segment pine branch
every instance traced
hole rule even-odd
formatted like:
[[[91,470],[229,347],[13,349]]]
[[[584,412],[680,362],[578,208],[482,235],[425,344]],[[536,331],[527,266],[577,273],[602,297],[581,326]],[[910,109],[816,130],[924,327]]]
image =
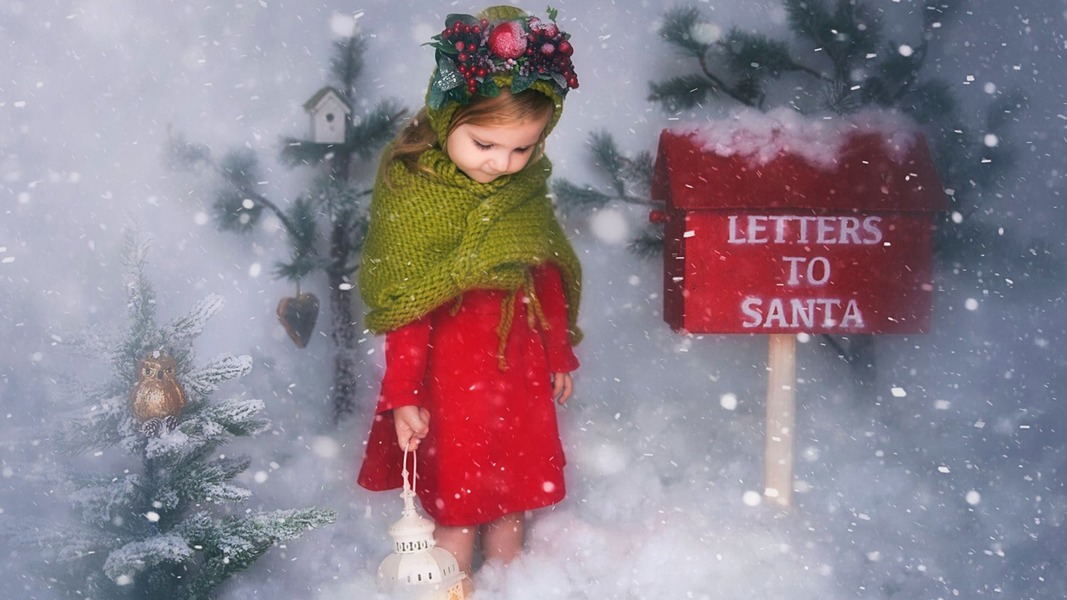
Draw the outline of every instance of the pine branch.
[[[566,215],[577,213],[582,214],[606,206],[614,197],[602,193],[589,186],[580,187],[562,179],[557,179],[552,181],[551,185],[554,196],[558,199],[561,211]]]
[[[628,244],[628,248],[634,253],[640,257],[648,259],[655,258],[663,255],[664,235],[662,228],[653,229],[647,226]]]
[[[210,149],[206,145],[187,142],[182,134],[173,134],[168,126],[168,141],[164,148],[164,162],[172,169],[185,171],[192,170],[199,166],[211,163]]]
[[[158,535],[126,544],[110,553],[104,565],[104,571],[111,579],[127,585],[133,582],[138,574],[164,563],[178,564],[188,559],[194,554],[194,550],[181,535],[171,533]]]
[[[726,90],[721,81],[704,76],[696,75],[685,75],[670,78],[661,82],[649,82],[650,92],[648,97],[649,101],[661,103],[665,109],[672,112],[690,109],[702,105],[710,96],[714,96],[716,92]]]
[[[215,391],[221,383],[238,378],[243,377],[252,371],[252,359],[246,355],[237,357],[227,354],[223,354],[216,357],[200,368],[185,374],[181,379],[187,390],[205,398]]]
[[[211,294],[202,300],[187,314],[177,319],[172,323],[161,330],[161,336],[171,341],[171,343],[188,340],[201,334],[207,321],[221,310],[224,305],[224,300],[222,296],[215,294]]]
[[[296,538],[310,530],[333,523],[337,516],[333,511],[318,509],[300,509],[261,513],[247,517],[233,517],[220,521],[214,521],[206,514],[202,513],[182,524],[181,532],[191,545],[203,548],[203,561],[200,576],[185,583],[182,588],[183,597],[194,598],[206,598],[211,591],[233,574],[246,568],[276,543]]]
[[[355,83],[363,69],[364,63],[363,56],[367,46],[367,41],[358,31],[348,38],[334,43],[334,56],[331,60],[331,71],[350,106],[354,107],[355,91]]]
[[[658,31],[659,35],[669,43],[677,47],[682,53],[699,59],[703,58],[709,46],[706,41],[693,39],[693,31],[700,18],[700,12],[694,6],[682,6],[668,10]]]
[[[786,43],[772,40],[766,35],[741,30],[733,27],[720,44],[726,52],[727,64],[732,71],[739,75],[780,77],[785,72],[800,71],[819,79],[829,79],[826,75],[794,61]]]
[[[109,448],[121,444],[125,437],[124,424],[129,419],[128,400],[125,396],[116,396],[102,401],[90,407],[82,410],[76,415],[66,420],[54,436],[58,450],[69,455],[78,455],[90,450]]]
[[[114,537],[83,529],[72,529],[55,519],[29,518],[21,518],[16,521],[9,519],[0,520],[0,537],[16,548],[23,548],[33,551],[40,560],[53,568],[49,570],[54,572],[54,566],[58,563],[62,564],[66,570],[73,570],[71,563],[107,552],[115,542]]]
[[[106,527],[113,524],[116,516],[121,516],[125,507],[145,504],[142,492],[142,480],[139,474],[125,474],[125,477],[108,479],[96,478],[94,483],[85,482],[75,491],[71,492],[68,496],[73,507],[80,512],[83,522],[100,527]]]
[[[319,212],[308,197],[302,196],[291,205],[288,217],[293,228],[288,237],[291,248],[291,262],[287,263],[281,262],[277,263],[275,269],[275,277],[284,277],[292,281],[298,282],[314,271],[324,269],[328,263],[320,258],[315,247],[315,242],[318,237],[317,217]],[[334,210],[328,210],[328,214],[335,214]]]
[[[125,237],[122,251],[123,261],[123,276],[127,291],[127,313],[129,321],[129,327],[131,331],[141,331],[152,328],[155,321],[155,309],[156,303],[154,291],[148,281],[145,271],[145,267],[150,240],[128,233]]]
[[[358,122],[354,122],[350,127],[347,137],[350,150],[362,160],[369,160],[377,157],[379,151],[387,143],[393,139],[409,113],[398,100],[385,100],[376,105],[372,111]]]
[[[856,60],[875,51],[880,43],[882,27],[877,17],[862,3],[855,0],[838,0],[832,20],[829,24],[833,38],[827,50],[837,68],[838,79],[851,82],[853,66]]]
[[[958,121],[958,103],[947,82],[940,80],[926,82],[917,86],[901,98],[896,104],[899,109],[922,125],[943,124]]]
[[[997,97],[988,108],[986,114],[986,130],[993,133],[1001,132],[1006,128],[1016,122],[1020,113],[1028,108],[1030,100],[1026,93],[1020,89],[1013,89]]]
[[[270,427],[270,421],[255,416],[265,407],[262,400],[255,399],[251,400],[230,399],[214,403],[205,409],[203,413],[205,418],[209,419],[227,433],[234,436],[252,436],[264,431]]]
[[[713,42],[710,35],[707,39],[701,39],[696,33],[701,31],[700,12],[695,6],[683,6],[668,10],[658,31],[659,35],[686,55],[697,59],[704,77],[692,76],[675,77],[660,83],[650,83],[650,93],[649,100],[660,102],[670,111],[689,109],[700,104],[709,96],[721,91],[743,103],[749,103],[737,95],[734,89],[711,71],[707,61],[707,56]]]
[[[279,153],[279,159],[283,165],[291,168],[296,167],[321,165],[327,158],[338,150],[338,144],[317,143],[307,140],[287,136],[282,138],[282,144]]]
[[[830,14],[821,0],[784,0],[788,21],[791,29],[800,36],[806,38],[814,43],[816,47],[823,48],[832,43],[833,34],[827,24],[832,20]]]
[[[605,131],[598,131],[590,134],[590,144],[595,163],[608,173],[617,196],[625,196],[625,184],[622,178],[623,163],[612,136]]]
[[[243,502],[251,497],[251,491],[246,488],[228,483],[235,477],[249,467],[252,459],[247,458],[225,459],[209,463],[202,461],[194,461],[178,466],[183,467],[170,480],[174,483],[170,486],[178,498],[190,502],[196,502],[204,498],[211,498],[213,502]]]

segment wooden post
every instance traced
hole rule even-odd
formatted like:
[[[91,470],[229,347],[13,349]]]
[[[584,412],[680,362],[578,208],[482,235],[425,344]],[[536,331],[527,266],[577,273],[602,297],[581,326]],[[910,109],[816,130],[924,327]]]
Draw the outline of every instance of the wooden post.
[[[795,404],[796,358],[796,338],[794,334],[770,334],[769,340],[767,406],[765,438],[765,477],[764,496],[771,502],[783,508],[790,508],[793,488],[794,438],[796,417]]]

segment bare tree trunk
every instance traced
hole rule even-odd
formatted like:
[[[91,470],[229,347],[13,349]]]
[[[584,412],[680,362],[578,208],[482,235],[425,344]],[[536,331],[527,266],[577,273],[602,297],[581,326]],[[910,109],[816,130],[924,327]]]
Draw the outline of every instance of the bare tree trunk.
[[[867,334],[849,337],[849,349],[850,355],[848,360],[855,390],[858,399],[872,399],[875,391],[877,375],[876,346],[876,336]]]
[[[351,299],[351,291],[341,288],[344,281],[340,275],[331,272],[329,279],[330,289],[329,293],[331,321],[330,327],[331,337],[334,347],[334,373],[332,391],[333,416],[335,424],[340,422],[353,412],[357,405],[358,378],[357,345],[357,331]]]
[[[331,267],[326,270],[330,287],[331,323],[331,337],[334,344],[334,357],[335,363],[332,400],[335,425],[355,411],[357,404],[358,365],[356,351],[358,335],[352,301],[350,285],[346,285],[346,271],[353,257],[352,232],[346,228],[347,219],[335,214],[330,234]],[[340,147],[330,162],[330,174],[334,179],[346,182],[350,181],[351,151],[346,147]]]
[[[856,400],[873,399],[877,377],[876,340],[875,335],[865,334],[836,338],[829,335],[822,336],[827,344],[836,351],[838,355],[848,365]]]

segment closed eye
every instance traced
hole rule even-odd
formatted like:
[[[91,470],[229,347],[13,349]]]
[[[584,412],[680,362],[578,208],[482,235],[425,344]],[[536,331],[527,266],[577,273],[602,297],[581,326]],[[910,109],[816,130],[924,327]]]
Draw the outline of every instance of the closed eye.
[[[491,149],[496,145],[492,143],[483,143],[473,138],[472,141],[476,147],[480,150],[486,151]],[[514,149],[514,153],[523,154],[528,153],[532,147],[522,147]]]

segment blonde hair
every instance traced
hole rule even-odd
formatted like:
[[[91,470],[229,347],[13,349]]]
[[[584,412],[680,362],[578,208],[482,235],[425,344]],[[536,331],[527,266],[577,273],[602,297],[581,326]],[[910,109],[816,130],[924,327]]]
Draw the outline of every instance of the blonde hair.
[[[468,104],[459,106],[455,111],[448,129],[449,136],[457,127],[465,124],[494,127],[506,127],[541,118],[549,119],[555,110],[555,102],[543,93],[530,89],[514,94],[506,89],[501,89],[500,93],[493,97],[478,95],[472,96]],[[425,106],[408,122],[388,149],[382,164],[384,179],[388,186],[388,165],[397,160],[412,172],[429,172],[428,168],[419,164],[419,155],[431,148],[443,149],[428,116],[428,111]],[[547,126],[538,141],[540,148],[548,131]]]

